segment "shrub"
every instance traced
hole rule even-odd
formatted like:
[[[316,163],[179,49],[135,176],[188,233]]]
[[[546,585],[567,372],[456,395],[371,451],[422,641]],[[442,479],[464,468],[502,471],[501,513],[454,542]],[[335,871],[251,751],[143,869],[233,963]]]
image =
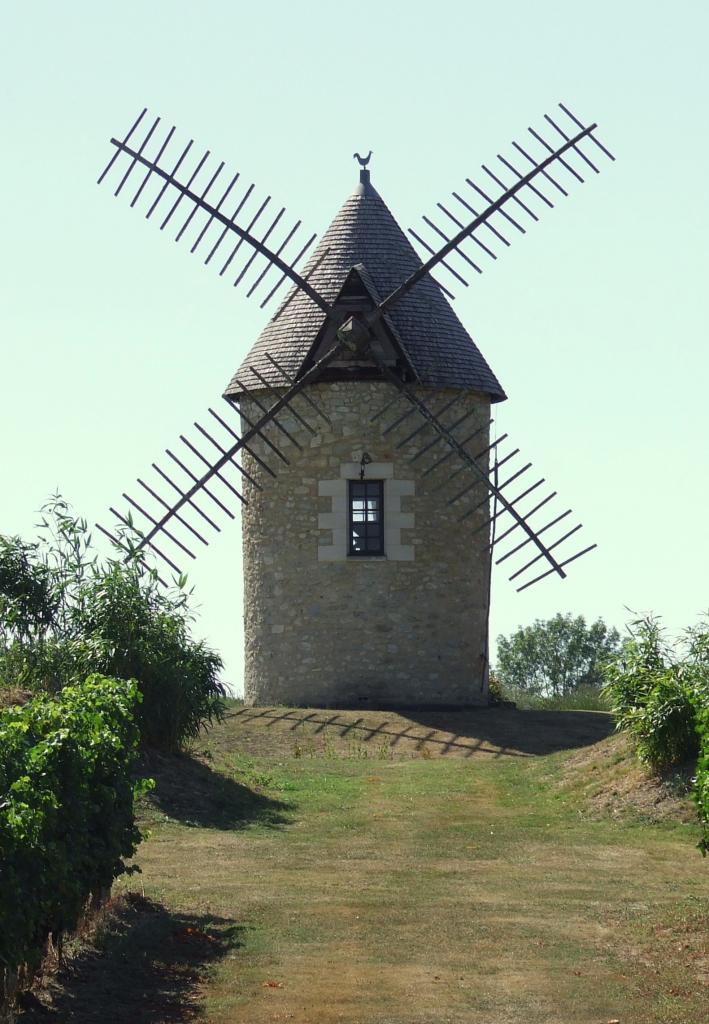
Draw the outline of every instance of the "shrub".
[[[51,590],[51,581],[48,567],[36,564],[37,544],[25,544],[17,538],[12,539],[0,536],[0,613],[6,631],[17,639],[28,636],[36,630],[50,625],[55,613]]]
[[[696,691],[693,684],[682,679],[681,669],[673,665],[656,680],[644,703],[629,719],[629,729],[636,739],[638,753],[641,759],[658,772],[697,756],[699,746],[696,725]]]
[[[692,796],[697,808],[702,833],[698,847],[705,856],[709,849],[709,630],[706,619],[686,631],[684,647],[677,652],[670,647],[656,617],[649,616],[631,624],[622,654],[606,668],[607,683],[605,689],[617,718],[617,728],[627,730],[633,737],[639,757],[656,772],[698,756],[697,769]]]
[[[618,656],[609,660],[604,667],[605,690],[616,718],[618,729],[629,729],[639,710],[645,706],[653,687],[669,666],[670,652],[658,619],[652,615],[631,623],[627,628],[628,635]]]
[[[47,937],[75,928],[89,897],[109,888],[114,878],[126,870],[124,858],[132,856],[141,837],[133,818],[134,795],[146,785],[133,783],[131,776],[139,735],[133,713],[140,698],[136,684],[93,675],[80,685],[65,688],[58,697],[40,695],[25,705],[0,712],[0,876],[2,880],[0,907],[0,964],[10,969],[39,960]]]
[[[78,660],[94,662],[100,670],[120,677],[139,679],[143,700],[137,711],[143,741],[153,746],[173,751],[197,736],[203,725],[222,715],[224,691],[218,679],[222,659],[202,642],[189,637],[189,617],[184,604],[178,605],[165,595],[154,578],[146,578],[139,566],[114,563],[85,586],[83,607],[77,618],[80,631],[90,642]]]
[[[698,752],[698,736],[696,728],[697,709],[704,699],[704,673],[692,657],[678,659],[668,644],[657,618],[650,616],[632,623],[621,655],[608,664],[605,671],[607,683],[604,689],[616,718],[617,729],[627,730],[634,739],[639,757],[655,771],[661,771],[696,756]]]
[[[492,667],[489,671],[488,682],[488,695],[490,702],[496,704],[502,702],[507,698],[501,681],[495,670]]]
[[[699,709],[697,716],[697,728],[700,740],[700,750],[693,794],[693,799],[696,805],[702,831],[701,837],[698,846],[704,856],[709,852],[709,706],[705,705]]]
[[[0,685],[53,693],[95,671],[114,677],[138,679],[144,699],[137,714],[144,742],[172,751],[196,736],[202,726],[221,716],[224,691],[218,678],[222,663],[218,655],[190,634],[193,618],[182,578],[171,590],[162,586],[157,577],[139,558],[99,560],[93,550],[86,522],[73,516],[65,501],[56,496],[44,507],[39,541],[30,545],[18,538],[0,538]],[[132,538],[123,536],[129,550]]]

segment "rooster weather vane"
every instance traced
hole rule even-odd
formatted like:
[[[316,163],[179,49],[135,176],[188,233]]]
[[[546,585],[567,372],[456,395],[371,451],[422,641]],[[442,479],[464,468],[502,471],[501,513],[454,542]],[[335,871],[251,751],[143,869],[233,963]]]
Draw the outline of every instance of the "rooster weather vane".
[[[288,226],[282,206],[264,230],[262,217],[272,198],[256,199],[253,183],[244,188],[238,173],[222,178],[224,161],[208,171],[209,150],[194,160],[193,140],[174,150],[175,126],[166,131],[159,116],[150,121],[145,108],[122,138],[110,138],[114,152],[98,183],[114,173],[116,197],[132,182],[131,208],[143,200],[147,220],[160,208],[160,230],[166,230],[178,213],[184,218],[173,236],[178,243],[191,229],[190,253],[199,251],[205,265],[220,265],[219,274],[247,288],[248,297],[261,290],[263,308],[288,280],[293,287],[275,316],[281,315],[297,292],[302,292],[334,327],[334,344],[314,363],[297,371],[286,369],[273,353],[265,353],[273,375],[269,381],[253,367],[250,386],[238,379],[239,391],[261,412],[249,421],[237,398],[226,396],[219,411],[210,407],[206,424],[195,422],[192,438],[180,434],[178,453],[166,448],[167,467],[152,463],[154,478],[139,481],[140,501],[124,492],[129,510],[109,509],[121,525],[115,533],[98,523],[98,528],[131,558],[153,552],[177,574],[183,574],[175,559],[196,557],[190,545],[207,545],[206,532],[220,532],[219,517],[236,518],[226,503],[231,497],[245,503],[235,471],[260,491],[277,475],[277,463],[289,464],[284,442],[303,447],[278,418],[285,409],[314,435],[318,432],[311,419],[330,421],[307,390],[339,356],[346,354],[374,363],[381,379],[391,384],[391,401],[372,414],[372,421],[395,414],[384,434],[417,423],[400,444],[421,433],[427,441],[411,460],[434,457],[422,476],[448,471],[441,488],[459,473],[466,484],[446,503],[460,507],[462,521],[486,504],[490,510],[482,526],[482,542],[500,564],[516,556],[525,560],[509,577],[520,591],[552,574],[565,578],[568,565],[597,546],[560,550],[581,528],[581,523],[567,530],[570,508],[538,526],[539,514],[556,496],[556,490],[540,498],[543,477],[530,484],[516,484],[532,465],[529,461],[502,480],[500,471],[519,455],[519,448],[501,455],[506,433],[480,451],[472,443],[479,430],[461,437],[460,429],[468,414],[449,413],[464,391],[433,408],[402,375],[383,360],[374,339],[374,329],[397,303],[435,270],[446,276],[434,283],[451,299],[450,281],[468,287],[466,273],[482,274],[482,257],[496,260],[500,249],[510,246],[509,233],[523,234],[541,211],[569,194],[568,188],[599,172],[597,157],[615,159],[597,137],[597,123],[584,124],[562,103],[558,114],[545,116],[544,129],[528,128],[525,146],[513,141],[511,155],[498,155],[494,166],[482,165],[485,187],[470,177],[433,216],[423,216],[423,229],[409,232],[425,255],[416,269],[369,311],[343,317],[311,282],[323,257],[313,257],[298,270],[316,235],[302,241],[301,220]],[[260,437],[270,457],[259,455],[250,444]],[[368,157],[354,154],[367,181]],[[237,460],[243,451],[251,455],[250,472]],[[500,545],[509,540],[511,547],[500,554]],[[255,479],[253,465],[263,471]]]
[[[374,153],[370,150],[367,156],[365,157],[360,156],[360,154],[356,152],[353,155],[353,159],[357,160],[361,168],[367,168],[370,160],[373,154]]]

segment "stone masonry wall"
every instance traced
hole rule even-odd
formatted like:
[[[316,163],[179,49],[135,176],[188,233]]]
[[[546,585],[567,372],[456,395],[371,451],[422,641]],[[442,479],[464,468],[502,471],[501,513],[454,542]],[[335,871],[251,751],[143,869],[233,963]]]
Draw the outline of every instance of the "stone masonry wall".
[[[451,506],[447,501],[475,480],[467,467],[448,479],[462,464],[453,453],[438,470],[424,476],[425,470],[450,449],[441,440],[415,463],[408,460],[435,436],[428,426],[399,448],[398,444],[423,423],[415,411],[388,434],[384,429],[407,410],[405,399],[371,423],[372,415],[394,397],[393,389],[382,381],[313,384],[307,392],[331,419],[330,426],[299,397],[296,408],[318,433],[312,435],[288,409],[278,419],[303,448],[301,452],[271,423],[266,433],[290,461],[286,467],[260,439],[250,446],[278,472],[275,481],[247,454],[243,466],[263,485],[262,492],[245,481],[248,504],[243,510],[245,634],[245,691],[247,703],[355,707],[463,705],[487,702],[487,623],[489,592],[485,528],[472,535],[489,515],[482,485]],[[357,479],[364,450],[373,458],[366,478],[385,480],[385,557],[347,557],[342,532],[346,525],[346,479]],[[441,419],[451,424],[469,410],[471,414],[454,432],[459,440],[482,428],[468,448],[474,455],[487,446],[490,407],[487,397],[468,392]],[[436,411],[457,392],[419,390],[420,396]],[[254,422],[261,414],[251,401],[242,402],[243,413]],[[461,522],[459,516],[482,501],[481,508]],[[270,405],[274,396],[260,391],[258,400]]]

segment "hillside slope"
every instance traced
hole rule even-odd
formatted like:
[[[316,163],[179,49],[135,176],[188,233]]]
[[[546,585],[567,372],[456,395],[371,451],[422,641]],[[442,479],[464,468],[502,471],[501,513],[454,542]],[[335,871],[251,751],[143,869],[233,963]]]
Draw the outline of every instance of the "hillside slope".
[[[694,845],[696,827],[668,817],[653,823],[635,811],[610,814],[593,802],[628,775],[642,788],[629,752],[604,714],[482,711],[447,718],[280,708],[252,710],[232,706],[227,720],[209,733],[190,757],[151,757],[148,767],[158,784],[142,814],[153,835],[138,851],[142,875],[126,879],[113,934],[75,959],[53,990],[54,1019],[79,1024],[168,1024],[201,1020],[208,1024],[491,1024],[704,1024],[709,1018],[709,874]],[[47,1017],[27,1014],[27,1023]]]

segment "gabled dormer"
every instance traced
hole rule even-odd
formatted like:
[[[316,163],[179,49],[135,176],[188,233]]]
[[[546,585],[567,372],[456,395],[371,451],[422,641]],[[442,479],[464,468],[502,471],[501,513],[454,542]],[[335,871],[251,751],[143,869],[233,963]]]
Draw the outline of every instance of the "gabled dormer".
[[[420,266],[421,261],[396,220],[370,181],[365,171],[355,192],[348,198],[321,239],[303,274],[320,294],[344,313],[368,308],[387,297]],[[375,337],[387,360],[404,378],[432,388],[458,388],[482,393],[495,403],[506,397],[497,379],[433,278],[424,276],[383,319]],[[299,376],[326,347],[328,338],[334,335],[334,325],[308,296],[296,288],[290,292],[234,376],[250,382],[249,366],[275,387],[283,382],[265,354],[270,353],[291,375]],[[350,379],[370,378],[374,367],[343,357],[330,371]],[[236,397],[241,391],[234,377],[224,394]]]

